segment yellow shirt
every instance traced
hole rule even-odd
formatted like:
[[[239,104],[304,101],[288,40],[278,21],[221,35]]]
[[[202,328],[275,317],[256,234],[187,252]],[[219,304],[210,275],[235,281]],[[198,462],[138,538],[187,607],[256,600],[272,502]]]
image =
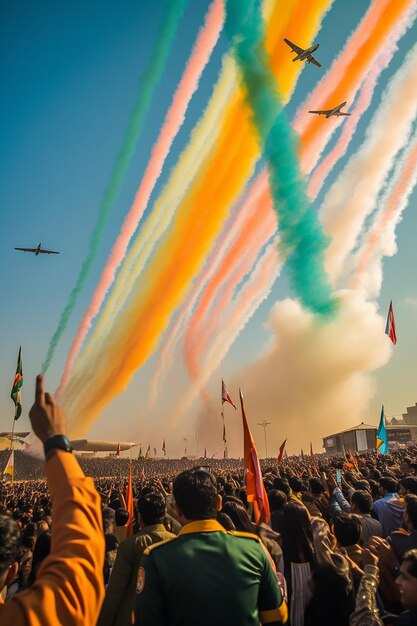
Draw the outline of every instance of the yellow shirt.
[[[105,549],[100,502],[100,498],[91,478],[86,478],[73,455],[59,450],[46,464],[46,473],[53,506],[51,552],[40,566],[35,583],[31,588],[17,594],[5,604],[0,604],[0,626],[95,626],[104,595],[103,566]]]

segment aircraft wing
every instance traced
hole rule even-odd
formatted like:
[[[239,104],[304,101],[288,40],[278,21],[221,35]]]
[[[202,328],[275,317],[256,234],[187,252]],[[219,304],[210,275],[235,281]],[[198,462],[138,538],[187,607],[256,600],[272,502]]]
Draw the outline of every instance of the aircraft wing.
[[[352,113],[343,112],[339,112],[339,116],[350,116],[351,114]]]
[[[311,55],[310,62],[319,67],[321,67],[322,66],[313,55]]]
[[[284,39],[285,43],[295,52],[298,54],[304,52],[304,49],[296,45],[289,40],[285,38]]]
[[[330,112],[327,110],[310,110],[309,113],[321,115],[319,114],[326,114]]]
[[[57,251],[53,251],[44,249],[40,249],[39,252],[39,253],[44,254],[59,254],[61,253]]]
[[[36,249],[25,248],[15,247],[15,250],[34,253],[36,252]]]

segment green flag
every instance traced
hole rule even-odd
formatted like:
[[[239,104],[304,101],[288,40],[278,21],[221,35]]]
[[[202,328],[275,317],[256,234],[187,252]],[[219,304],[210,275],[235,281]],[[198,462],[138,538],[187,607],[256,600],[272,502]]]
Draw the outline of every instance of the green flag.
[[[22,358],[21,347],[20,346],[19,351],[16,372],[11,392],[11,397],[15,405],[15,421],[21,416],[22,410],[21,388],[23,384]]]

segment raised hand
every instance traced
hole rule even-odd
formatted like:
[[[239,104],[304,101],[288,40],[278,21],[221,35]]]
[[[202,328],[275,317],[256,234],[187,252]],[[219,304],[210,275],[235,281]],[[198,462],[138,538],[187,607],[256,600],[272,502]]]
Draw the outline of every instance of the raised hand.
[[[44,391],[44,381],[42,376],[38,375],[36,379],[35,397],[35,401],[29,413],[32,426],[34,432],[43,443],[55,435],[63,435],[66,431],[66,416],[64,411],[55,401],[52,395]]]

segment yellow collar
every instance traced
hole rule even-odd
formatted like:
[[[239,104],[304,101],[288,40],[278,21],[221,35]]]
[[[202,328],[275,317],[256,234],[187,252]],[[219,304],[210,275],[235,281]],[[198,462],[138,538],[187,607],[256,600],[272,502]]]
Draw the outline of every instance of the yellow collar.
[[[221,532],[226,533],[226,530],[214,519],[207,519],[203,520],[199,520],[190,522],[184,525],[181,530],[179,535],[194,533],[209,532]]]

